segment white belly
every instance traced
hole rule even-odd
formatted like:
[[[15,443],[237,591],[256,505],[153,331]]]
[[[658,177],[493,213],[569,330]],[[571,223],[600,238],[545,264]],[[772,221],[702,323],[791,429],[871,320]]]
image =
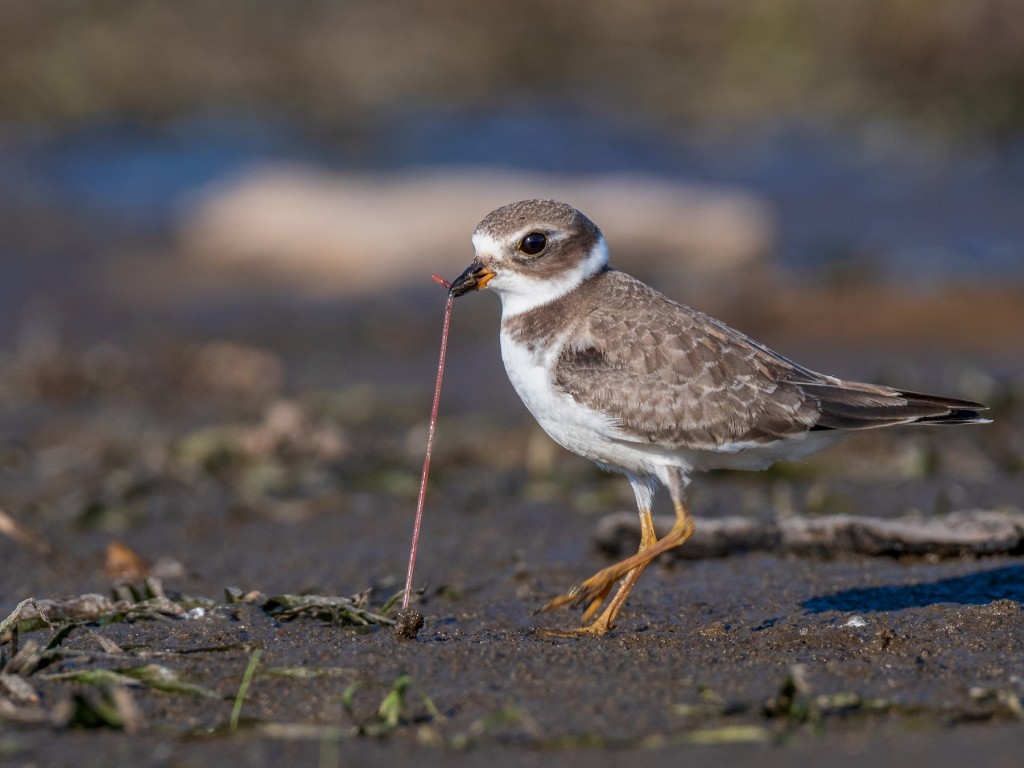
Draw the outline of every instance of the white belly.
[[[639,444],[624,439],[612,418],[579,404],[570,395],[553,385],[552,369],[557,361],[561,344],[552,344],[546,349],[532,351],[524,345],[516,343],[503,331],[501,335],[501,351],[508,378],[526,406],[540,425],[552,439],[570,451],[612,469],[617,469],[640,475],[655,474],[655,466],[668,464],[679,465],[678,459],[665,455],[654,446]]]
[[[584,406],[553,384],[552,372],[562,345],[558,343],[533,351],[501,332],[501,351],[507,374],[516,391],[533,416],[550,437],[570,451],[606,467],[641,476],[659,475],[659,467],[673,466],[681,469],[685,475],[694,470],[725,469],[765,469],[777,460],[797,460],[836,442],[845,435],[840,432],[809,432],[793,438],[764,443],[736,443],[705,449],[673,449],[638,440],[622,433],[612,417]]]

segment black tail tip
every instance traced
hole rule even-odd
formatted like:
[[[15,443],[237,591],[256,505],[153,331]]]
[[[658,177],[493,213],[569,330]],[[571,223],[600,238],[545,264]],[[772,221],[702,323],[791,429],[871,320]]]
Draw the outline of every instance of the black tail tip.
[[[957,425],[964,424],[983,424],[992,423],[992,419],[987,418],[981,415],[977,410],[965,408],[954,408],[949,413],[941,415],[925,417],[918,420],[914,423],[927,424]],[[977,403],[977,408],[984,410],[988,407],[978,404]]]

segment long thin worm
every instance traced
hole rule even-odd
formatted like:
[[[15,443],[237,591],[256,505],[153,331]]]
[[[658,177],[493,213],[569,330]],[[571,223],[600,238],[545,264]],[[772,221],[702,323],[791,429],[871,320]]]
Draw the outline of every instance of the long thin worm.
[[[445,362],[451,314],[454,297],[449,293],[445,310],[437,375],[427,441],[426,451],[422,471],[405,587],[402,606],[403,611],[408,608],[412,589],[413,573],[418,547],[418,541],[421,528],[433,441],[437,422],[442,380]],[[451,285],[448,281],[437,275],[430,275],[434,281],[450,289]]]

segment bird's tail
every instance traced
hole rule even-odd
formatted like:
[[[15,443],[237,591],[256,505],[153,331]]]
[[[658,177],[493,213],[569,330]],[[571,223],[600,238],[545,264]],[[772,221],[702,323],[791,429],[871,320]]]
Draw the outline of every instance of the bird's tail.
[[[824,382],[801,382],[800,387],[819,401],[822,412],[815,429],[848,429],[859,430],[903,424],[925,424],[944,425],[990,423],[978,412],[987,410],[987,406],[972,401],[894,389],[874,385],[835,380]]]

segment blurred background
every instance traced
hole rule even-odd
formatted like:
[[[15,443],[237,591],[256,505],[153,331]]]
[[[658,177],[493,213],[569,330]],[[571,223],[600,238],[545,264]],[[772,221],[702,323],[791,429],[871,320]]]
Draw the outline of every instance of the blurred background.
[[[112,535],[126,537],[152,556],[195,546],[215,525],[267,520],[282,526],[347,510],[395,514],[395,541],[366,547],[366,567],[400,572],[409,505],[417,484],[439,340],[443,294],[428,278],[435,271],[452,278],[471,260],[470,232],[491,208],[525,197],[556,196],[581,208],[605,230],[616,264],[822,371],[985,400],[998,408],[993,429],[858,442],[887,458],[885,475],[930,483],[890,511],[1019,504],[1024,329],[1024,17],[1013,0],[640,0],[636,2],[223,0],[217,3],[2,0],[0,24],[0,510],[95,563]],[[498,301],[482,294],[456,304],[435,485],[451,507],[482,513],[499,492],[531,503],[569,505],[585,514],[629,504],[629,491],[555,449],[539,434],[503,376],[497,345]],[[798,476],[766,475],[741,505],[724,490],[722,509],[771,511],[778,482],[796,482],[799,509],[863,508],[819,487],[807,468]],[[29,568],[0,595],[6,601],[43,577]],[[340,588],[329,561],[308,578]],[[842,448],[830,464],[861,471]],[[14,557],[25,546],[0,539]],[[246,565],[223,566],[236,579]]]

